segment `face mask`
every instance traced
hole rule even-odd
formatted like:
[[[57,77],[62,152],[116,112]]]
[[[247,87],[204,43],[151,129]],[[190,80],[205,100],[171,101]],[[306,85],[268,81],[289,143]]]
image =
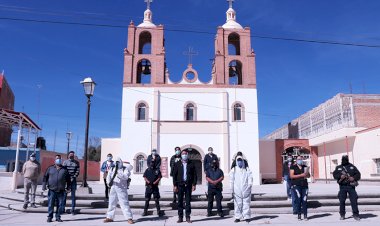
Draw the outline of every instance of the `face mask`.
[[[156,155],[156,152],[152,152],[152,155]]]
[[[175,153],[176,155],[180,155],[180,150],[176,150]]]
[[[74,160],[74,156],[70,156],[69,158],[70,160]]]
[[[213,151],[209,151],[209,153],[208,151],[209,155],[212,155]]]
[[[287,161],[290,162],[294,159],[291,158],[287,158]]]
[[[32,161],[35,161],[36,158],[34,157],[30,157],[31,162]]]
[[[239,168],[243,168],[243,161],[237,161],[237,164]]]
[[[181,158],[185,161],[188,159],[188,155],[186,154],[182,155],[181,154]]]
[[[107,159],[108,161],[112,161],[112,157],[107,157]]]
[[[304,164],[303,163],[303,160],[297,160],[297,164],[300,165]]]
[[[62,160],[60,159],[56,159],[55,162],[56,165],[61,165],[62,164]]]

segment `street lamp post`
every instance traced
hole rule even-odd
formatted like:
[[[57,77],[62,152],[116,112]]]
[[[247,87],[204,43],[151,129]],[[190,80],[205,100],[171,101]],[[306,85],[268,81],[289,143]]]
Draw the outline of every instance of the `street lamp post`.
[[[66,132],[67,140],[67,156],[68,156],[70,149],[69,151],[70,147],[70,141],[72,137],[72,132]]]
[[[86,77],[83,81],[79,82],[83,85],[85,94],[87,97],[87,106],[86,121],[85,138],[84,157],[84,169],[83,178],[82,187],[88,187],[87,180],[87,167],[88,139],[89,125],[90,107],[91,103],[90,98],[93,96],[94,90],[96,84],[89,76],[87,79]]]

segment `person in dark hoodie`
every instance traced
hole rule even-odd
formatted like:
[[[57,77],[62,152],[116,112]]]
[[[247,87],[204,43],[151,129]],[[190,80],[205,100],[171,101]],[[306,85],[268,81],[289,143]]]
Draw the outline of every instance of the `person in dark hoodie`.
[[[348,193],[352,209],[353,214],[353,218],[358,221],[360,220],[359,214],[358,203],[358,196],[355,188],[358,184],[358,182],[361,178],[361,174],[355,166],[349,162],[349,157],[346,155],[342,155],[342,164],[337,166],[333,173],[334,179],[336,179],[339,186],[339,191],[338,196],[340,204],[340,219],[344,221],[346,212],[345,209],[345,202],[347,198]]]
[[[42,190],[45,191],[49,188],[48,197],[48,215],[47,222],[52,222],[53,215],[54,211],[54,205],[57,205],[58,209],[55,216],[57,222],[62,222],[61,217],[62,212],[63,214],[63,204],[65,200],[65,193],[70,192],[71,182],[70,175],[68,171],[62,165],[62,160],[60,155],[56,155],[55,164],[47,168],[47,169],[44,175],[43,182]]]

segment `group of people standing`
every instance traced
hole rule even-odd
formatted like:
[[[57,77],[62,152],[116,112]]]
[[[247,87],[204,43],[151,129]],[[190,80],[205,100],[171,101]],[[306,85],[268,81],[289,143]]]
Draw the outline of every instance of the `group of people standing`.
[[[286,192],[288,200],[292,202],[293,214],[298,216],[298,220],[302,220],[302,214],[304,220],[308,221],[308,208],[307,204],[309,189],[307,180],[310,176],[309,168],[306,165],[302,157],[298,155],[295,160],[290,153],[283,164],[282,177],[286,187]],[[345,209],[345,204],[347,197],[348,193],[353,213],[353,218],[358,221],[360,220],[358,206],[358,196],[355,189],[361,177],[359,170],[354,165],[349,162],[349,158],[347,155],[343,155],[341,165],[337,166],[333,173],[333,176],[337,181],[339,185],[339,191],[338,196],[340,204],[340,219],[344,221],[346,212]]]
[[[189,152],[186,150],[181,150],[179,146],[174,148],[175,153],[170,160],[170,175],[173,181],[173,206],[176,206],[178,210],[178,223],[186,222],[191,223],[191,196],[197,187],[197,173],[195,165],[189,157]],[[117,158],[115,163],[112,159],[112,154],[107,154],[107,160],[102,164],[101,171],[103,172],[105,185],[105,193],[109,203],[108,209],[104,223],[113,222],[116,206],[118,201],[125,217],[130,224],[134,223],[128,200],[128,183],[130,174],[133,167],[127,162],[123,163],[121,159]],[[242,220],[249,221],[251,215],[250,211],[251,191],[253,181],[251,172],[248,167],[248,163],[241,152],[238,152],[232,163],[230,174],[230,184],[234,199],[235,211],[235,223]],[[207,217],[212,216],[213,203],[216,199],[217,208],[217,212],[220,217],[224,217],[224,215],[221,203],[223,198],[222,194],[223,188],[224,173],[219,167],[219,159],[213,152],[213,148],[210,147],[204,159],[204,171],[206,176],[207,186],[207,196],[208,200]],[[142,216],[148,216],[148,211],[149,203],[153,195],[158,216],[161,217],[163,214],[160,210],[159,198],[160,200],[159,184],[162,177],[160,169],[161,163],[161,158],[154,148],[146,160],[148,166],[143,175],[145,182],[145,201],[144,210]]]

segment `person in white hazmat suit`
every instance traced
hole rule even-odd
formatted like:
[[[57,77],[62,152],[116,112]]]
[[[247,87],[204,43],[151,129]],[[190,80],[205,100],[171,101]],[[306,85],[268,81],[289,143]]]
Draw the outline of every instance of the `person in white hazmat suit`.
[[[110,170],[107,176],[106,181],[109,187],[111,187],[109,197],[108,209],[104,223],[113,222],[114,217],[117,204],[119,202],[123,215],[127,219],[129,224],[133,224],[134,223],[131,209],[129,204],[127,186],[128,188],[128,179],[130,176],[133,166],[128,163],[124,164],[120,157],[117,157],[115,165]]]
[[[249,222],[251,218],[250,201],[251,203],[251,191],[253,180],[252,173],[249,168],[245,166],[244,159],[240,156],[236,156],[236,166],[234,166],[230,172],[230,186],[232,193],[234,201],[234,211],[235,223],[239,222],[242,220]]]

